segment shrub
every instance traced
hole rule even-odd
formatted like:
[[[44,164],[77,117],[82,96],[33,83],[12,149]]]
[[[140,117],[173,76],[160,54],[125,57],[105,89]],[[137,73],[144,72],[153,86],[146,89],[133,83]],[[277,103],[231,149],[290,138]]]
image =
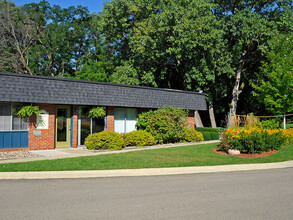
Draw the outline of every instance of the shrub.
[[[220,136],[218,132],[210,132],[211,140],[219,140]]]
[[[178,142],[183,139],[184,133],[187,126],[187,121],[188,111],[179,108],[175,108],[171,107],[165,107],[158,109],[154,111],[150,111],[139,114],[137,125],[140,130],[145,130],[151,134],[155,139],[159,143],[171,143]]]
[[[227,152],[230,149],[237,149],[244,153],[248,153],[250,154],[255,153],[268,152],[266,151],[277,149],[275,150],[281,149],[282,145],[291,143],[293,140],[293,132],[280,129],[270,129],[252,128],[248,129],[244,128],[242,129],[232,129],[226,130],[222,136],[221,144],[220,145],[220,149]]]
[[[280,128],[280,124],[279,121],[275,121],[274,119],[270,120],[265,120],[260,123],[260,127],[264,129],[278,129]]]
[[[196,127],[195,130],[202,132],[202,131],[211,132],[218,132],[218,129],[209,127]]]
[[[202,133],[205,141],[213,140],[211,138],[211,133],[206,131],[202,131],[201,133]]]
[[[131,131],[133,132],[123,134],[123,136],[125,143],[126,146],[140,146],[138,147],[145,146],[150,146],[156,144],[155,139],[151,134],[146,131]]]
[[[197,127],[194,129],[202,133],[204,137],[205,142],[206,141],[211,140],[219,140],[220,134],[218,130],[219,129],[208,127]]]
[[[184,137],[184,141],[191,142],[203,141],[204,139],[203,135],[201,135],[203,134],[193,129],[188,128],[186,129],[185,130]]]
[[[120,134],[110,131],[101,131],[103,132],[95,133],[93,134],[88,136],[85,140],[85,144],[87,148],[91,150],[104,149],[114,149],[118,150],[123,149],[121,148],[125,146],[124,140]]]

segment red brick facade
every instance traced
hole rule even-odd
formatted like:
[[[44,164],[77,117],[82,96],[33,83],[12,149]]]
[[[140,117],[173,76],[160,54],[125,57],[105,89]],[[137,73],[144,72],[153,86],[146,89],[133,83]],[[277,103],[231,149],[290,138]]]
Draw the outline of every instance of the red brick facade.
[[[195,111],[189,110],[188,121],[188,128],[194,129],[195,127]]]
[[[29,124],[29,150],[33,150],[54,149],[55,147],[55,105],[53,104],[38,104],[40,110],[42,109],[46,110],[49,114],[49,124],[48,129],[36,129],[36,116],[34,116],[30,117]],[[72,116],[71,120],[73,120],[73,129],[71,130],[72,134],[72,146],[73,148],[77,148],[77,134],[78,112],[78,106],[74,105],[72,109]],[[41,133],[36,135],[36,131]]]
[[[72,146],[73,148],[77,148],[77,137],[78,133],[77,135],[78,123],[78,106],[74,105],[72,109],[73,113],[72,111],[73,128],[71,132],[72,132]]]
[[[114,107],[107,107],[107,111],[106,109],[107,115],[107,124],[106,128],[107,126],[107,131],[114,131]]]
[[[42,109],[46,110],[49,114],[49,120],[48,129],[37,130],[36,127],[36,117],[35,115],[29,118],[29,149],[32,150],[53,149],[54,149],[55,145],[55,105],[53,104],[38,104],[40,110]],[[35,134],[33,133],[37,131],[42,133],[40,134]]]

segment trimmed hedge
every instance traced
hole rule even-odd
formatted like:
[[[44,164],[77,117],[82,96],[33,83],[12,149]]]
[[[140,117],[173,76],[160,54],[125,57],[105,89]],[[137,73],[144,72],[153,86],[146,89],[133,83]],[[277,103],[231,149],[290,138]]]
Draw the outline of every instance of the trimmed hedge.
[[[203,141],[204,139],[203,134],[193,129],[187,128],[185,131],[183,139],[183,141],[190,142],[194,142]]]
[[[156,144],[155,139],[151,134],[146,131],[131,131],[133,132],[123,134],[122,136],[123,136],[126,146],[139,146],[137,147],[146,146],[150,146]]]
[[[218,129],[209,127],[196,127],[195,130],[201,132],[203,135],[205,141],[212,140],[219,140],[220,135],[218,131]]]
[[[85,140],[85,144],[87,148],[91,150],[104,149],[114,149],[119,150],[126,146],[123,138],[122,135],[119,134],[115,132],[109,131],[101,131],[103,132],[95,133],[93,134],[88,136]]]

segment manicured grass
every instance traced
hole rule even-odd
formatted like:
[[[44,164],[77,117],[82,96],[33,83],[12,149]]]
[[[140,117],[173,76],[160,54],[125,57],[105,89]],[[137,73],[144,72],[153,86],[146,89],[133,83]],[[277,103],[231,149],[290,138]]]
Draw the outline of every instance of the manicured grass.
[[[293,124],[286,124],[286,129],[293,128]]]
[[[269,156],[258,158],[243,158],[224,155],[213,152],[213,149],[219,144],[204,144],[200,145],[195,145],[161,149],[147,150],[117,154],[81,157],[77,158],[71,158],[20,163],[6,164],[0,164],[0,172],[17,171],[51,171],[74,170],[96,170],[119,169],[151,168],[168,167],[204,166],[222,165],[229,164],[263,163],[276,162],[291,160],[293,160],[293,144],[285,147],[277,153]]]

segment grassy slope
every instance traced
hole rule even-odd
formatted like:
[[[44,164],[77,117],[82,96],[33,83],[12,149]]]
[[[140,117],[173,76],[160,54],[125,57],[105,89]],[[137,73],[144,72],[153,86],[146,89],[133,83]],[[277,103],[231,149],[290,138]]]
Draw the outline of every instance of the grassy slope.
[[[95,170],[118,169],[152,168],[167,167],[203,166],[221,165],[230,164],[261,163],[278,162],[280,161],[293,160],[293,144],[285,147],[279,152],[270,156],[258,158],[243,158],[224,155],[213,152],[213,150],[218,144],[203,144],[201,145],[185,146],[172,148],[148,150],[116,154],[83,157],[52,160],[38,161],[22,163],[6,164],[0,164],[0,172],[15,171],[50,171],[73,170]]]

